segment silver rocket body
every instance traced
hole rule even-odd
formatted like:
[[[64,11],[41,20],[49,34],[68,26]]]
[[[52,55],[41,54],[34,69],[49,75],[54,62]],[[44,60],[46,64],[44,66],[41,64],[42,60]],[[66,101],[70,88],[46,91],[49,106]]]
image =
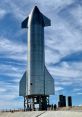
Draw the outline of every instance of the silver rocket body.
[[[45,16],[41,13],[37,7],[36,5],[30,14],[22,23],[22,28],[27,28],[28,36],[27,34],[28,40],[28,49],[27,62],[28,60],[27,65],[27,69],[22,78],[20,81],[19,90],[19,94],[20,96],[37,95],[53,95],[54,93],[54,81],[47,69],[46,70],[45,64],[45,60],[44,43],[44,27],[46,26],[50,26],[50,20]]]

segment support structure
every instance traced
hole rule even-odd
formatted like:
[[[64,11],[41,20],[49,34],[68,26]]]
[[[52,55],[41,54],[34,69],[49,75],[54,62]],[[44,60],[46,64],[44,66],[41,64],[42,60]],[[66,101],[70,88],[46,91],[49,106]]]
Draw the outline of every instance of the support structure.
[[[24,111],[28,111],[35,110],[35,105],[38,104],[39,106],[39,110],[47,110],[47,108],[49,104],[49,96],[41,95],[37,96],[25,96],[24,99]]]

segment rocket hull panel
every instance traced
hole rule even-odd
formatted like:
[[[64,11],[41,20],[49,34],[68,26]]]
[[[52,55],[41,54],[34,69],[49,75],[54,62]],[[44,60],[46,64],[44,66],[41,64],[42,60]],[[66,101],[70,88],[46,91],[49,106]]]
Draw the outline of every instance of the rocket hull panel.
[[[26,71],[20,81],[19,86],[19,96],[25,96],[26,94],[26,89],[27,85],[26,82],[27,84],[26,75]]]

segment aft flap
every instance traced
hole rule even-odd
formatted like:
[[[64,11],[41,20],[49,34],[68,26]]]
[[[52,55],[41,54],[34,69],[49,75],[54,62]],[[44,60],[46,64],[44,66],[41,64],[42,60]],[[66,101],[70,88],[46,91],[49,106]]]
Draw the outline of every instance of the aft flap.
[[[22,77],[19,84],[19,96],[25,96],[26,94],[26,70]]]
[[[50,73],[48,71],[46,67],[45,68],[45,94],[48,95],[54,95],[55,91],[54,93],[54,80]]]

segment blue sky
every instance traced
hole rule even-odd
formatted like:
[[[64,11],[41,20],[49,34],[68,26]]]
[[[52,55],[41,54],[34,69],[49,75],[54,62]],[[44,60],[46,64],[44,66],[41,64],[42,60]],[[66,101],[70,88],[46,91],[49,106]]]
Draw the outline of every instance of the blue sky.
[[[23,106],[23,98],[19,96],[19,82],[26,68],[27,52],[27,35],[25,30],[21,28],[21,23],[28,15],[31,11],[34,6],[37,5],[43,14],[44,14],[51,19],[51,27],[49,27],[45,28],[45,53],[46,65],[49,71],[52,75],[55,80],[55,91],[56,91],[54,96],[52,96],[50,102],[52,103],[56,103],[59,94],[63,94],[67,96],[70,95],[73,97],[73,105],[82,105],[82,1],[80,0],[28,0],[12,0],[14,1],[8,0],[3,0],[5,1],[0,1],[0,109],[17,108],[22,108]]]

